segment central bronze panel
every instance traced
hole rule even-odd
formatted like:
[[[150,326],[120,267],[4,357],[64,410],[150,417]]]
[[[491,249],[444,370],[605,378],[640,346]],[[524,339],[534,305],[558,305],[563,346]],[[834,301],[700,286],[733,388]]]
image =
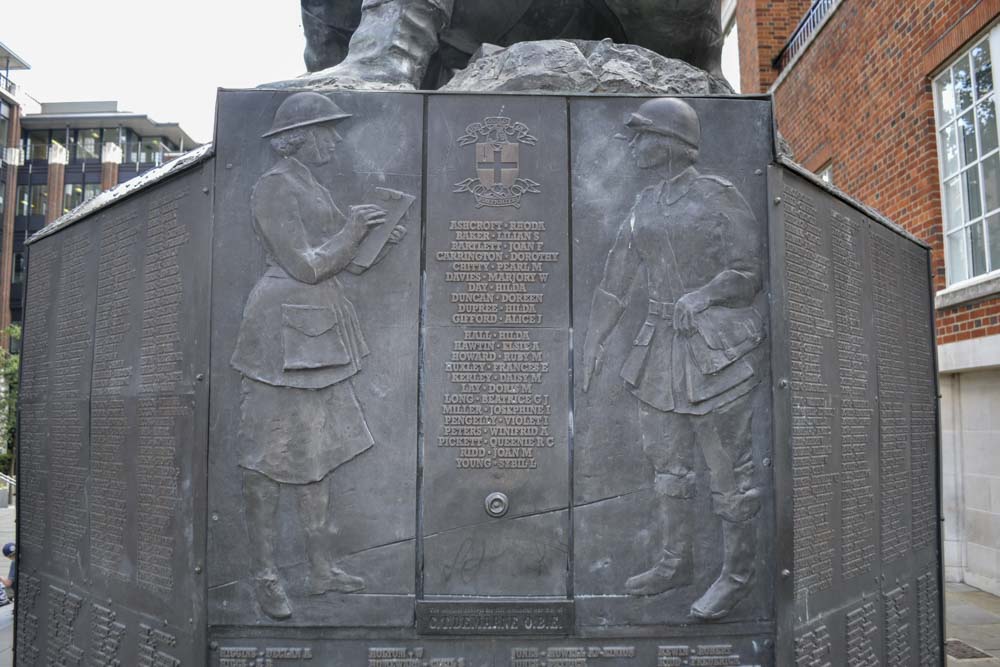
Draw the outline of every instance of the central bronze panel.
[[[426,267],[423,369],[422,532],[424,596],[567,596],[570,566],[569,269],[569,237],[566,102],[488,97],[462,98],[443,97],[430,100],[428,109]]]

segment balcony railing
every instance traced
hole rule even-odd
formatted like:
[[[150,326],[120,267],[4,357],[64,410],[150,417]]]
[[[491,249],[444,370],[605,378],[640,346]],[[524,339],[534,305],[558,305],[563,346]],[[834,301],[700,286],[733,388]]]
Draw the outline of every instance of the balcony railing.
[[[829,14],[840,4],[840,0],[814,0],[813,4],[788,41],[774,59],[773,64],[776,69],[782,70],[801,52],[811,39],[814,34],[822,25]]]
[[[14,96],[16,93],[16,84],[3,74],[0,74],[0,88],[7,92],[10,96]]]

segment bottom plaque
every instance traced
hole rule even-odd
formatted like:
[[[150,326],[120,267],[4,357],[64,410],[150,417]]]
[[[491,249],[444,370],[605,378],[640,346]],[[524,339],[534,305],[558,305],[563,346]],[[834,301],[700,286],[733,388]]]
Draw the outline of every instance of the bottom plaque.
[[[547,601],[519,600],[489,601],[418,601],[416,609],[417,630],[422,635],[569,635],[574,629],[574,603],[569,600]]]

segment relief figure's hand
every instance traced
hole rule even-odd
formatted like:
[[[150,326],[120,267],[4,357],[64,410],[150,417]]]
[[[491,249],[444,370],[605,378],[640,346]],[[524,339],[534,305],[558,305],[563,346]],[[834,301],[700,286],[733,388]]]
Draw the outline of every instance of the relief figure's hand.
[[[397,244],[402,241],[405,236],[407,232],[406,227],[402,225],[396,225],[390,233],[389,238],[387,242],[391,244]]]
[[[697,331],[694,320],[695,315],[707,309],[709,305],[708,301],[700,292],[696,290],[685,295],[679,299],[675,305],[673,317],[673,325],[676,331],[684,335],[691,335]]]
[[[357,237],[362,237],[369,231],[376,226],[382,224],[386,218],[386,211],[378,206],[367,204],[361,205],[351,206],[349,211],[348,226]]]

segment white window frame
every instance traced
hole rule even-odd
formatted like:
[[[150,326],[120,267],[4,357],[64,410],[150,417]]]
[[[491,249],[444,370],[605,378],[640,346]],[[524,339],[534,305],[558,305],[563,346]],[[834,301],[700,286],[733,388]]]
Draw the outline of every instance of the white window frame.
[[[938,177],[940,189],[944,253],[948,287],[983,280],[985,276],[1000,276],[1000,261],[991,263],[989,224],[991,217],[1000,222],[1000,206],[986,209],[986,187],[983,164],[1000,153],[1000,144],[984,155],[982,151],[982,139],[975,110],[981,105],[992,101],[997,134],[1000,139],[1000,122],[997,117],[997,111],[1000,107],[1000,24],[996,24],[975,38],[932,79],[935,136],[938,156]],[[972,104],[960,109],[955,99],[951,118],[942,119],[946,112],[939,103],[939,83],[952,75],[953,69],[964,59],[969,64],[972,95]],[[989,43],[992,73],[992,90],[982,96],[978,95],[970,53],[984,42]],[[965,164],[960,126],[961,118],[972,111],[977,154],[975,159]],[[983,273],[973,275],[973,259],[969,230],[978,225],[982,227],[985,268]],[[965,174],[978,175],[980,215],[969,219]],[[950,130],[954,130],[957,168],[951,173],[947,172],[949,162],[942,133]],[[948,184],[957,184],[960,221],[956,225],[949,213]],[[963,267],[956,267],[951,257],[954,243],[961,243]],[[948,89],[954,96],[954,86]]]
[[[721,21],[723,45],[723,74],[736,93],[740,93],[742,87],[740,67],[740,56],[738,38],[738,27],[736,17],[737,0],[723,0],[721,11]],[[726,71],[728,62],[726,58],[732,49],[735,55],[735,71]]]

